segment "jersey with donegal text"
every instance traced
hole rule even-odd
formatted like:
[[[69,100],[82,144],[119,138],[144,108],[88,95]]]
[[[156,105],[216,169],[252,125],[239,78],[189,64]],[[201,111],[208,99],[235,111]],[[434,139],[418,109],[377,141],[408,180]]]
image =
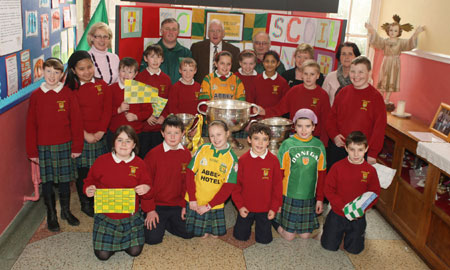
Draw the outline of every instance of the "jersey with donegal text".
[[[323,143],[318,139],[312,136],[307,139],[302,139],[296,135],[295,135],[290,138],[286,139],[281,145],[278,152],[278,157],[281,169],[284,170],[283,183],[283,195],[290,198],[306,200],[304,199],[314,199],[315,195],[318,173],[318,171],[322,171],[326,170],[326,164],[325,149]]]
[[[219,191],[224,183],[229,183],[236,184],[237,180],[237,165],[238,159],[234,152],[232,151],[230,145],[228,148],[221,150],[217,150],[211,143],[206,143],[201,146],[196,153],[187,167],[195,173],[195,187],[196,191],[195,194],[198,205],[204,205],[210,202]],[[224,207],[223,203],[211,208],[214,209],[220,209]],[[186,193],[185,200],[189,201],[188,193]]]
[[[232,99],[245,101],[245,94],[244,85],[237,75],[231,74],[228,78],[219,77],[215,72],[210,74],[206,75],[201,85],[201,91],[200,89],[199,99],[205,99],[209,100],[220,99]]]

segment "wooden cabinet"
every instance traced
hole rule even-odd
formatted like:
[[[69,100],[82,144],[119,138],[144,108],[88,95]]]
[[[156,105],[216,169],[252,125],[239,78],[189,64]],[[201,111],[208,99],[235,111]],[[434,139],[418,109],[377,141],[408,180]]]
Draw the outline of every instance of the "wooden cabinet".
[[[442,171],[426,160],[416,155],[417,139],[408,133],[408,131],[428,131],[428,126],[414,117],[410,119],[401,119],[388,114],[388,122],[383,149],[378,158],[378,162],[398,170],[389,189],[382,189],[379,200],[376,206],[381,213],[404,237],[431,267],[438,269],[450,269],[450,204],[448,192],[437,193],[440,182],[449,182],[449,175]]]

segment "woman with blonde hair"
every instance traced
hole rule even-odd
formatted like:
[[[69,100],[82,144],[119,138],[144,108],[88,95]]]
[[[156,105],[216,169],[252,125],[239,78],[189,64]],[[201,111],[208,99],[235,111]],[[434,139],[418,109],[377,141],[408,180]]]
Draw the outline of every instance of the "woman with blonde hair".
[[[108,51],[111,47],[112,32],[108,25],[102,22],[97,23],[93,24],[88,33],[87,39],[88,43],[91,48],[89,51],[90,54],[95,67],[95,77],[103,80],[109,85],[114,83],[118,81],[118,76],[119,64],[120,60],[118,56]]]

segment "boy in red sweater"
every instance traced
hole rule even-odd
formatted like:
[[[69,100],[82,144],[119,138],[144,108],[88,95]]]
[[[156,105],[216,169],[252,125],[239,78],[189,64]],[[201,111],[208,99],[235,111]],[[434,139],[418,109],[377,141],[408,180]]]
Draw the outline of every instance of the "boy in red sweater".
[[[239,212],[234,228],[233,235],[236,239],[243,241],[248,240],[251,234],[251,227],[254,221],[256,222],[255,235],[256,242],[264,244],[269,244],[272,240],[271,222],[282,203],[282,175],[279,162],[276,156],[267,150],[271,136],[271,129],[264,124],[256,123],[250,126],[247,140],[251,145],[251,149],[246,153],[240,157],[238,165],[237,183],[232,193],[232,198]]]
[[[346,157],[347,154],[344,148],[345,142],[345,138],[353,131],[358,130],[365,134],[368,140],[368,145],[367,160],[369,164],[375,164],[377,155],[381,150],[383,145],[386,125],[387,120],[385,104],[382,96],[379,91],[369,84],[371,65],[370,60],[363,56],[359,56],[353,60],[350,69],[350,77],[352,84],[345,87],[340,91],[336,97],[327,120],[326,125],[327,132],[330,139],[327,155],[327,160],[328,170],[336,162]]]
[[[147,155],[144,160],[147,165],[151,181],[151,198],[143,201],[142,208],[147,214],[145,221],[145,242],[148,244],[156,244],[161,243],[166,229],[172,234],[187,239],[192,238],[193,234],[186,231],[185,215],[186,213],[186,203],[184,199],[186,192],[186,168],[191,159],[191,155],[189,151],[181,145],[184,129],[183,124],[179,118],[173,115],[169,115],[163,122],[161,132],[164,139],[163,143],[152,149]]]
[[[351,221],[346,218],[343,209],[345,205],[364,193],[369,191],[373,192],[379,196],[380,190],[379,180],[375,168],[370,165],[364,158],[365,154],[368,150],[368,142],[366,137],[361,131],[355,131],[350,133],[345,142],[345,149],[348,153],[348,157],[337,162],[330,170],[326,178],[324,192],[330,203],[332,208],[326,219],[323,229],[323,234],[321,238],[321,243],[322,247],[328,250],[335,251],[338,249],[343,239],[344,243],[344,248],[348,253],[359,254],[364,248],[364,239],[366,224],[365,216]],[[377,201],[376,198],[366,209],[370,209]]]
[[[197,64],[194,59],[187,57],[181,60],[179,70],[181,76],[180,80],[173,85],[170,90],[169,101],[170,106],[169,111],[174,114],[183,113],[188,113],[194,115],[197,113],[197,106],[200,101],[198,98],[200,91],[201,85],[197,82],[195,82],[193,78],[197,71]]]
[[[291,88],[278,104],[259,112],[267,117],[281,116],[289,112],[291,120],[297,111],[304,108],[312,110],[318,118],[318,122],[315,128],[313,135],[321,140],[325,147],[328,145],[328,138],[325,126],[326,120],[330,110],[330,106],[328,94],[316,83],[320,74],[320,66],[313,60],[305,60],[302,65],[302,73],[303,83],[295,86]]]
[[[112,138],[117,128],[123,125],[129,125],[134,129],[140,140],[141,140],[141,134],[145,121],[151,116],[152,109],[150,104],[128,104],[124,102],[124,84],[125,80],[133,80],[137,74],[139,66],[136,60],[132,58],[126,57],[119,62],[119,81],[111,85],[110,87],[112,94],[112,115],[107,136],[109,148],[111,148],[113,143]],[[145,156],[139,155],[142,159]]]
[[[148,65],[148,67],[137,75],[135,79],[136,80],[151,86],[157,88],[159,97],[167,99],[169,98],[169,90],[171,86],[171,81],[170,77],[161,71],[160,67],[163,61],[163,50],[159,45],[153,44],[155,45],[149,45],[144,51],[144,60]],[[153,114],[153,108],[149,117],[144,124],[141,137],[141,144],[140,155],[145,156],[149,150],[162,143],[163,139],[160,132],[161,128],[161,125],[168,114],[169,109],[167,108],[171,105],[167,104],[165,108],[159,117],[155,117]]]

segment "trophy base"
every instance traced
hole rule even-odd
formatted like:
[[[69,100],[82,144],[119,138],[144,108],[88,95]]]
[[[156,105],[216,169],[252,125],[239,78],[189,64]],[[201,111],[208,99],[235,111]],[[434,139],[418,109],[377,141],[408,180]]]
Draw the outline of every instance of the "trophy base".
[[[241,143],[235,138],[231,136],[228,139],[228,143],[230,144],[232,148],[240,150],[244,149],[244,145]]]

